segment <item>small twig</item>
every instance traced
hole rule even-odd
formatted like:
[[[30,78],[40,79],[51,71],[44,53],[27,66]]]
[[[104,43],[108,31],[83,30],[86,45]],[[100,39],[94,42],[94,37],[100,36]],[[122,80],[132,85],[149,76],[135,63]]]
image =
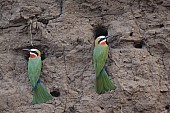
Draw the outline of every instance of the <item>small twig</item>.
[[[121,104],[121,113],[123,113],[122,106]]]
[[[68,73],[67,69],[66,60],[65,47],[63,49],[63,53],[64,65],[67,78],[68,77]],[[65,104],[64,105],[64,112],[61,113],[63,113],[67,112],[66,111],[68,99],[68,97],[66,96]],[[67,95],[69,94],[68,85],[66,82],[67,91],[66,89],[66,94]],[[66,81],[67,83],[67,79],[66,77]]]
[[[64,46],[63,53],[64,62],[66,74],[67,76],[68,74],[66,62],[66,57],[65,52],[65,48]]]
[[[30,35],[31,41],[30,42],[32,47],[33,45],[32,38],[33,40],[32,33],[32,20],[30,18],[30,30],[29,28],[30,32]]]

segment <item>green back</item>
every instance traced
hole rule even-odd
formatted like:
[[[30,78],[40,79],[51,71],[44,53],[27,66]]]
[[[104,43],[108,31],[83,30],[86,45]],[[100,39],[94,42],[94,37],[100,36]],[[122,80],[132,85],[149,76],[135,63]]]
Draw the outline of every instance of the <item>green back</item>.
[[[40,76],[42,64],[41,57],[36,57],[38,58],[30,58],[28,62],[28,71],[29,79],[32,85],[32,87],[36,87],[35,86]]]
[[[96,76],[99,76],[101,71],[103,68],[108,57],[108,53],[109,49],[107,45],[103,46],[104,45],[96,45],[93,52],[93,57],[94,67],[96,72]]]

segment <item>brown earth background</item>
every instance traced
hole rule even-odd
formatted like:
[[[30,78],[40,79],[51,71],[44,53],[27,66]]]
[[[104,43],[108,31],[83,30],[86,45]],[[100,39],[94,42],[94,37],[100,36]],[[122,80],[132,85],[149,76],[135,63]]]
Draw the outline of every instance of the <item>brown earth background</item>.
[[[170,113],[170,0],[0,0],[0,113]],[[109,34],[115,37],[110,46],[110,53],[107,65],[107,70],[110,76],[111,80],[117,84],[117,89],[101,95],[96,94],[94,88],[94,81],[95,75],[92,63],[92,54],[94,46],[95,33],[94,30],[97,25],[105,26]],[[54,99],[46,103],[39,105],[31,105],[32,95],[31,86],[28,79],[27,70],[27,61],[28,55],[22,52],[22,48],[31,48],[32,46],[41,50],[43,61],[43,69],[41,75],[41,79],[47,89],[54,96]]]

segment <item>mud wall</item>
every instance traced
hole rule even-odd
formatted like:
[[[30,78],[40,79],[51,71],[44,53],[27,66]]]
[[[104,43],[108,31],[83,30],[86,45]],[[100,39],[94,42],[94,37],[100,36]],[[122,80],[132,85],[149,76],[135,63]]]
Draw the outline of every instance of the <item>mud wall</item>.
[[[170,38],[170,0],[0,0],[0,112],[3,113],[87,113],[170,113]],[[101,25],[106,27],[109,35],[114,35],[116,38],[112,42],[110,46],[110,52],[107,69],[111,79],[117,84],[117,89],[101,95],[96,94],[94,90],[94,81],[95,75],[92,63],[92,53],[94,46],[95,33],[94,29],[96,25]],[[31,86],[28,80],[27,69],[27,61],[28,55],[22,52],[22,48],[31,48],[32,46],[41,50],[43,61],[43,68],[41,76],[42,81],[53,96],[55,96],[53,100],[41,105],[32,105],[31,102],[32,97]]]

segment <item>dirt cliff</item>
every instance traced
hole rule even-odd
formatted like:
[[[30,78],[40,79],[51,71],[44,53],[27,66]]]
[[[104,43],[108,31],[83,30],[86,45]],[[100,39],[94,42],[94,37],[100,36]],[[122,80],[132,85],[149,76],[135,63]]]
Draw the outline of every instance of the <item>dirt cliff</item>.
[[[170,113],[170,0],[0,0],[0,113]],[[95,75],[92,63],[92,54],[94,46],[94,41],[96,32],[94,30],[97,25],[103,26],[108,34],[115,37],[110,45],[110,53],[107,65],[107,70],[110,76],[111,80],[117,84],[117,89],[101,95],[96,94],[94,88],[94,81]],[[32,46],[41,50],[43,61],[43,69],[41,75],[41,79],[49,92],[54,96],[53,100],[41,105],[31,105],[32,97],[31,86],[28,80],[27,69],[27,61],[28,55],[24,54],[22,48],[31,48]]]

